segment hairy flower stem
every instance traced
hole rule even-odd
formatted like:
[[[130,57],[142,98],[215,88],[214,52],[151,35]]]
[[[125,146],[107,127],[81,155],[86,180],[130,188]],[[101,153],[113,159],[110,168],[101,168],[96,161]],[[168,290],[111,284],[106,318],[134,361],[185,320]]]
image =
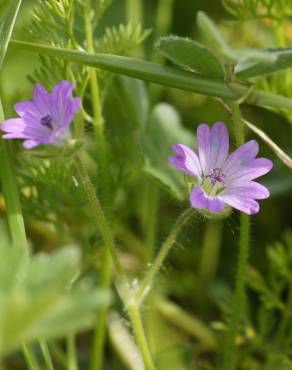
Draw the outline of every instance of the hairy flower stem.
[[[249,233],[250,231],[249,216],[245,214],[241,213],[240,218],[240,230],[239,251],[235,290],[232,313],[230,325],[225,348],[224,370],[236,370],[237,349],[235,340],[240,328],[240,324],[245,308],[245,283],[249,249]],[[232,116],[235,130],[236,141],[238,146],[244,144],[244,130],[239,107],[238,104],[231,103]]]
[[[9,148],[9,144],[0,138],[1,164],[1,179],[4,196],[7,215],[11,238],[13,245],[17,245],[20,246],[26,250],[27,260],[29,255],[29,254],[22,211],[17,187],[17,183],[15,174],[13,170],[12,161],[10,154]],[[4,121],[4,116],[2,104],[0,99],[0,122]]]
[[[147,292],[148,289],[151,285],[155,277],[168,254],[176,239],[181,229],[187,222],[192,216],[194,212],[193,207],[183,212],[176,222],[168,237],[162,246],[157,256],[146,274],[137,291],[135,296],[137,302],[141,302]]]
[[[91,182],[85,167],[80,157],[76,155],[76,163],[80,178],[82,182],[88,198],[88,201],[91,207],[93,216],[97,227],[100,231],[103,237],[107,249],[110,253],[112,260],[124,293],[121,297],[124,301],[131,323],[146,369],[147,370],[155,370],[155,366],[152,359],[145,334],[137,302],[133,296],[128,282],[118,258],[116,247],[112,233],[109,224],[108,224],[101,205],[94,188]]]
[[[100,176],[100,185],[104,203],[107,210],[108,208],[110,198],[109,189],[110,189],[107,165],[106,142],[104,132],[104,124],[102,114],[101,102],[96,69],[91,68],[89,72],[89,77],[92,99],[94,128],[97,139],[98,165]],[[103,365],[103,358],[106,327],[106,319],[108,311],[108,306],[104,305],[98,312],[99,319],[96,328],[94,336],[91,363],[91,370],[101,370]],[[84,5],[84,15],[86,39],[88,51],[94,54],[94,43],[93,39],[94,31],[92,24],[93,19],[92,14],[91,2],[89,0],[85,0]],[[102,274],[101,284],[102,288],[109,289],[111,282],[111,274],[110,272],[111,266],[109,250],[105,247],[103,250],[101,276]]]

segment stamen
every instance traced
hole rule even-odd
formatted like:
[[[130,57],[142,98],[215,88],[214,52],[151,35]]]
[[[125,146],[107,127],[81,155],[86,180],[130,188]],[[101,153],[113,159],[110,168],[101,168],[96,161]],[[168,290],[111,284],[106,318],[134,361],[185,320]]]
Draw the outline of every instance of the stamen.
[[[214,187],[218,181],[220,183],[223,185],[224,185],[224,181],[223,179],[225,178],[225,174],[222,173],[222,169],[218,168],[214,168],[209,175],[206,176],[206,178],[210,178],[212,186]]]
[[[40,121],[41,125],[48,127],[48,128],[53,129],[52,123],[53,119],[50,115],[45,115],[47,116],[42,117]]]

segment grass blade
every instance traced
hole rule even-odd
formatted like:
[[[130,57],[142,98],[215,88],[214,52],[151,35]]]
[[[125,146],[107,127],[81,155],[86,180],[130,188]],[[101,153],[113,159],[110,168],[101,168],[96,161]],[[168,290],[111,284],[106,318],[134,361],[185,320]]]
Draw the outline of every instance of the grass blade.
[[[198,74],[160,65],[158,64],[137,59],[107,54],[91,54],[84,52],[65,49],[39,44],[20,41],[12,41],[12,46],[22,49],[54,57],[58,57],[73,62],[87,65],[93,67],[98,68],[125,75],[135,78],[159,84],[210,96],[217,97],[228,100],[236,100],[248,93],[249,87],[237,82],[224,83],[224,81],[213,79],[209,77]],[[247,103],[262,106],[292,109],[292,100],[283,96],[261,91],[255,90],[248,95],[245,101]]]

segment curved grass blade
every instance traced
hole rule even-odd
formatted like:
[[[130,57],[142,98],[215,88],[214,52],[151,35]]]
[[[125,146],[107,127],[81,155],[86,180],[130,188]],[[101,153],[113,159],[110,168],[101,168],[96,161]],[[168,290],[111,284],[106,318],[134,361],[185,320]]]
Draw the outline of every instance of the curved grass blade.
[[[22,49],[42,54],[60,58],[74,62],[101,69],[107,70],[112,72],[147,81],[184,90],[228,100],[237,100],[246,94],[250,88],[238,82],[229,82],[228,84],[221,80],[215,79],[195,73],[184,71],[154,63],[132,58],[106,54],[91,54],[84,52],[59,48],[40,44],[18,41],[11,41],[13,46]],[[257,90],[255,90],[248,95],[245,101],[247,103],[262,106],[292,109],[292,100],[283,96]]]
[[[12,33],[14,26],[18,13],[22,0],[15,0],[13,1],[12,1],[6,14],[2,17],[0,25],[0,68],[1,68],[5,57],[8,46]]]

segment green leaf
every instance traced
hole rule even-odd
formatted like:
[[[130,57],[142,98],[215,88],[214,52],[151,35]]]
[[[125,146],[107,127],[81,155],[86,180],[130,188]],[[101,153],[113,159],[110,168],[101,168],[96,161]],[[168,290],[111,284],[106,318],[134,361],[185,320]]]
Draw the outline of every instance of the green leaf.
[[[1,69],[6,53],[7,49],[13,30],[14,26],[18,13],[22,0],[15,0],[13,1],[12,1],[6,14],[2,17],[0,27],[0,69]]]
[[[251,61],[245,61],[236,65],[235,70],[236,75],[240,78],[249,78],[254,77],[271,74],[292,67],[292,48],[281,48],[279,49],[271,49],[264,52],[268,57],[272,57],[275,59],[269,62],[267,61],[259,61],[255,63]]]
[[[183,38],[175,36],[170,36],[161,38],[156,45],[156,47],[164,56],[172,61],[176,64],[180,65],[194,71],[216,78],[224,78],[225,74],[223,67],[213,53],[209,49],[202,45],[197,42],[187,38]]]
[[[108,294],[92,288],[88,281],[74,283],[78,274],[80,262],[80,251],[76,248],[70,247],[64,248],[53,254],[39,254],[32,256],[29,263],[22,248],[8,245],[7,240],[3,238],[3,231],[1,229],[0,253],[0,356],[5,355],[21,347],[24,342],[28,343],[35,341],[40,338],[45,339],[65,336],[69,334],[92,326],[96,319],[96,308],[108,301]]]
[[[151,115],[149,124],[146,127],[141,136],[141,144],[142,154],[144,161],[144,171],[160,182],[173,196],[180,200],[185,199],[186,187],[184,179],[184,175],[177,170],[169,163],[168,158],[169,156],[173,155],[172,145],[176,143],[186,144],[193,147],[195,142],[194,136],[187,130],[183,128],[179,115],[173,107],[165,103],[161,103],[155,107]]]
[[[212,49],[213,52],[218,56],[228,60],[230,62],[244,62],[249,61],[254,63],[256,61],[266,62],[269,63],[275,61],[276,55],[272,54],[268,54],[263,50],[256,49],[252,48],[235,48],[229,45],[223,34],[216,24],[209,16],[200,10],[197,15],[197,23],[200,30],[203,35]]]
[[[50,55],[75,62],[121,74],[147,81],[184,90],[195,92],[201,94],[217,97],[228,100],[236,100],[245,94],[250,88],[239,83],[232,83],[226,84],[222,81],[213,79],[209,77],[160,65],[158,64],[132,58],[113,55],[97,54],[93,54],[32,43],[15,41],[11,44],[19,48],[46,55]],[[292,103],[291,99],[278,95],[262,91],[255,90],[246,98],[246,103],[253,104],[260,106],[266,106],[292,109]]]

